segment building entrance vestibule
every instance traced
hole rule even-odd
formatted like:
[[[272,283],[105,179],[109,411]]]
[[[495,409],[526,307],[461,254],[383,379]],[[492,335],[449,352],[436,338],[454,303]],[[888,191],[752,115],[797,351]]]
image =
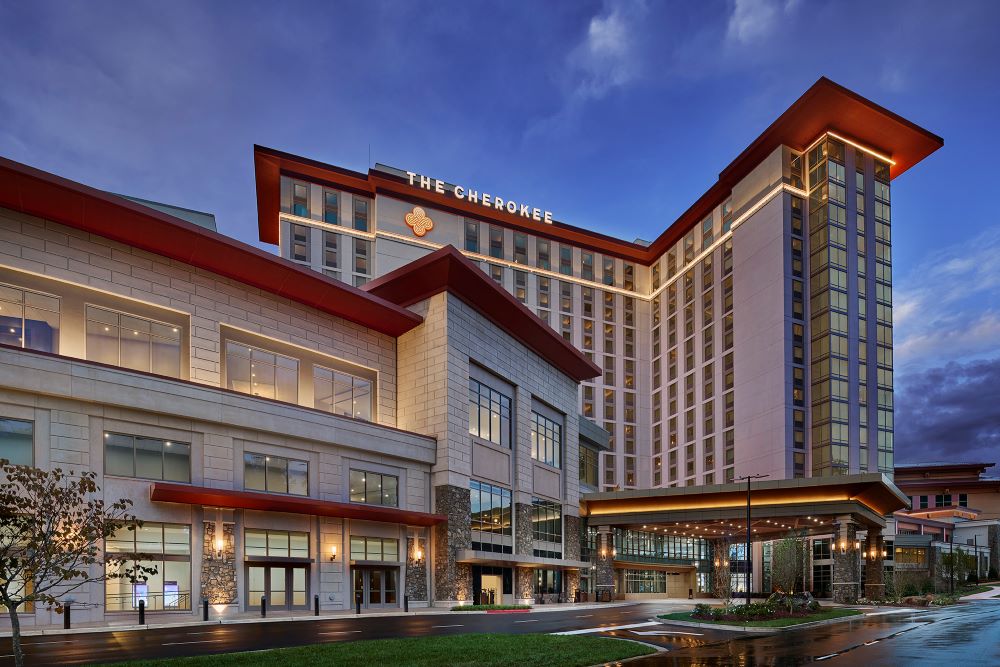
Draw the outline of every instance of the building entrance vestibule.
[[[268,609],[307,609],[308,605],[308,565],[249,564],[247,568],[247,608],[260,609],[261,597],[266,597]]]
[[[397,588],[398,578],[398,568],[381,568],[375,567],[369,568],[355,567],[353,579],[354,583],[354,604],[360,596],[362,608],[375,608],[394,607],[398,606]]]

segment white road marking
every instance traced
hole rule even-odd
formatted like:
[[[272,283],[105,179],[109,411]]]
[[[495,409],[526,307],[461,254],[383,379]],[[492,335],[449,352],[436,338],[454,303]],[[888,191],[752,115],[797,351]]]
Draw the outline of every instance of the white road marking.
[[[31,646],[48,644],[71,643],[75,640],[56,640],[52,641],[32,642],[22,642],[24,646]]]
[[[837,653],[833,653],[835,654],[830,654],[816,658],[817,661],[825,660],[834,657],[838,655]]]
[[[703,636],[703,633],[686,632],[676,631],[665,631],[661,630],[649,631],[640,631],[632,630],[633,634],[644,636],[665,635],[680,635]]]
[[[577,635],[582,634],[603,632],[653,626],[654,625],[661,625],[657,622],[651,621],[641,623],[613,626],[608,626],[553,633],[555,635]]]
[[[196,632],[191,632],[185,634],[192,635],[199,635],[214,634],[220,630],[213,630],[214,631]],[[221,630],[222,628],[219,629]]]
[[[220,640],[197,640],[199,641],[175,642],[163,643],[162,646],[179,645],[191,644],[204,643],[214,643]]]
[[[431,627],[434,628],[443,628],[460,627],[464,627],[464,625],[462,624],[454,624],[452,625],[435,625]]]
[[[321,632],[316,634],[323,635],[330,635],[351,634],[360,633],[363,631],[357,630],[351,631],[335,631]]]
[[[527,620],[517,620],[513,622],[515,623],[524,623],[537,622],[541,619],[529,619]]]
[[[588,618],[593,617],[593,614],[588,614],[590,615],[579,615],[575,617],[577,618]]]
[[[895,609],[889,610],[869,613],[863,614],[867,617],[893,614],[902,614],[913,613],[919,610],[913,609]]]

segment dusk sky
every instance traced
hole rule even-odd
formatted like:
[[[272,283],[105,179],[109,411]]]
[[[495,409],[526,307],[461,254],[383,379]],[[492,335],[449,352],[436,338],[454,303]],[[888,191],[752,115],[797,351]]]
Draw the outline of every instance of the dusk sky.
[[[709,187],[728,163],[820,76],[827,76],[945,138],[945,147],[893,183],[897,462],[946,459],[1000,461],[1000,225],[992,164],[999,154],[1000,82],[997,42],[1000,2],[824,2],[805,0],[722,0],[715,2],[177,2],[0,2],[0,155],[106,190],[215,213],[222,233],[257,244],[252,145],[256,143],[362,171],[378,161],[549,208],[558,220],[632,240],[655,238]]]

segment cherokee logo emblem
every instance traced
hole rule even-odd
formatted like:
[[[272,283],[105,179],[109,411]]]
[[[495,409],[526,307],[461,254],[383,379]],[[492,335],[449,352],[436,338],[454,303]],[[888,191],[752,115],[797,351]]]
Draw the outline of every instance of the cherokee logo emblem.
[[[434,227],[433,220],[427,216],[425,212],[421,207],[417,206],[409,213],[405,214],[405,222],[412,230],[415,236],[422,237]]]

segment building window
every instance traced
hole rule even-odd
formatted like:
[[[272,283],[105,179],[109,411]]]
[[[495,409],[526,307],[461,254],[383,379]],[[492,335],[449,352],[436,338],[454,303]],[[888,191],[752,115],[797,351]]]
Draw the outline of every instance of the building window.
[[[340,267],[339,262],[339,234],[325,231],[323,234],[324,244],[323,264],[325,268],[333,270],[332,272],[328,271],[328,275],[332,273],[334,276],[339,278],[339,272],[337,271]]]
[[[505,447],[511,447],[511,398],[474,379],[470,378],[469,385],[469,431],[472,435]]]
[[[298,392],[298,360],[245,344],[228,341],[226,345],[226,388],[239,392],[292,403],[297,402]]]
[[[308,496],[308,462],[279,456],[268,455],[246,452],[244,456],[244,489],[301,496]]]
[[[189,525],[148,522],[143,522],[142,526],[131,530],[125,525],[105,541],[105,551],[110,554],[126,554],[140,556],[142,560],[130,560],[123,564],[107,563],[106,570],[110,576],[120,573],[119,568],[136,567],[155,568],[156,573],[134,582],[127,577],[107,579],[105,586],[105,609],[110,612],[131,611],[137,609],[141,600],[148,611],[165,610],[191,610],[191,550]]]
[[[546,542],[552,545],[562,545],[562,507],[560,503],[536,498],[532,498],[532,540],[540,542]],[[562,558],[561,553],[548,553],[541,557],[547,557]],[[554,549],[542,549],[546,551],[552,552]],[[536,552],[536,556],[543,555]]]
[[[594,257],[593,253],[584,251],[585,252],[581,252],[581,277],[586,280],[594,280]]]
[[[350,469],[350,499],[353,502],[398,507],[398,476],[375,473],[361,470]]]
[[[86,308],[87,327],[86,342],[88,360],[177,378],[180,374],[180,326],[161,322],[89,305]]]
[[[400,562],[399,550],[399,540],[391,538],[365,537],[352,535],[350,539],[350,560],[362,561]]]
[[[497,226],[489,225],[489,241],[490,245],[489,250],[490,257],[504,259],[504,249],[503,228]]]
[[[57,297],[0,284],[0,344],[58,354],[58,342],[60,323],[60,301]]]
[[[189,443],[117,433],[106,432],[104,436],[105,462],[105,474],[128,477],[189,483],[191,479],[191,447]]]
[[[372,420],[372,384],[370,380],[314,364],[313,369],[314,395],[314,407],[335,414],[367,420]]]
[[[611,257],[603,257],[603,267],[602,280],[605,285],[613,286],[616,282],[615,267],[615,260]]]
[[[559,270],[561,274],[572,275],[573,271],[572,262],[572,247],[562,244],[559,249]]]
[[[369,201],[365,199],[354,197],[353,202],[353,225],[354,229],[367,232],[369,229]]]
[[[303,225],[291,224],[292,241],[290,249],[290,258],[295,261],[306,262],[310,262],[310,228]]]
[[[508,545],[503,544],[504,540],[494,539],[494,537],[512,536],[511,506],[511,490],[476,480],[470,480],[471,504],[471,530],[479,534],[473,535],[474,549],[503,552]]]
[[[514,262],[522,264],[527,264],[527,235],[515,232],[513,236],[514,246]]]
[[[354,240],[354,266],[355,280],[354,279],[355,286],[363,285],[367,280],[370,273],[369,259],[370,255],[370,242],[363,239],[355,239]]]
[[[623,263],[623,272],[624,276],[623,285],[624,289],[629,290],[634,290],[635,288],[634,280],[635,270],[634,265],[630,263]]]
[[[550,254],[550,241],[543,239],[536,239],[536,263],[537,267],[547,270],[551,269]]]
[[[4,459],[13,465],[33,466],[33,422],[6,418],[0,418],[0,459]]]
[[[309,534],[305,532],[295,532],[279,530],[245,529],[244,534],[245,545],[244,554],[247,559],[256,558],[290,558],[309,559]]]
[[[925,495],[919,496],[919,509],[928,509],[929,505],[929,497]]]
[[[894,566],[898,568],[921,568],[927,566],[927,549],[923,547],[900,547],[896,546],[894,552]]]
[[[309,206],[308,202],[309,186],[303,183],[293,183],[293,202],[292,211],[294,215],[301,217],[309,217]]]
[[[959,494],[959,506],[967,508],[968,506],[968,495],[964,493]]]
[[[533,411],[531,427],[531,452],[532,458],[546,464],[557,468],[561,467],[562,425],[552,419]]]
[[[469,252],[479,253],[479,221],[467,220],[465,222],[465,250]]]
[[[324,190],[324,214],[323,218],[325,223],[336,225],[340,225],[339,214],[339,192],[332,190]]]
[[[527,286],[528,276],[527,272],[515,269],[513,270],[514,284],[514,296],[522,303],[526,303],[527,299]]]
[[[489,265],[491,279],[493,280],[502,287],[503,285],[503,279],[504,267],[501,265],[493,264]]]
[[[935,496],[935,507],[952,507],[952,494],[939,494]]]

